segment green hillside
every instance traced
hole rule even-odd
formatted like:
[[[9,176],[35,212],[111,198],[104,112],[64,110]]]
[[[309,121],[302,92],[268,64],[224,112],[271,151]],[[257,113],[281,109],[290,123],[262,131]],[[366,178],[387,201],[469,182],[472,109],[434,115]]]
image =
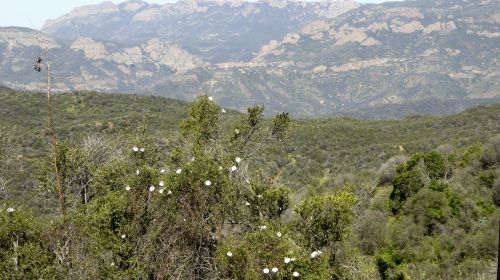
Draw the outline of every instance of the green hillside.
[[[497,235],[500,209],[500,105],[476,107],[455,115],[435,117],[410,117],[400,120],[369,121],[346,118],[314,119],[294,119],[288,124],[286,114],[265,120],[257,106],[245,114],[232,111],[225,112],[206,97],[201,97],[193,104],[156,97],[88,92],[63,93],[54,96],[55,121],[60,142],[58,158],[66,195],[67,220],[63,222],[49,154],[49,136],[46,126],[46,100],[44,95],[2,89],[0,95],[0,184],[0,278],[23,279],[34,277],[55,278],[160,279],[293,279],[295,272],[303,279],[493,279],[495,271]]]

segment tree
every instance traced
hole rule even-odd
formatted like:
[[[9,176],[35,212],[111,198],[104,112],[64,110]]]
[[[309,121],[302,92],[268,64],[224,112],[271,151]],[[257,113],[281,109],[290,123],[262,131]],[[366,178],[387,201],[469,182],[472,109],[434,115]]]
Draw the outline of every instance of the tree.
[[[336,242],[340,242],[351,224],[353,219],[353,209],[356,203],[356,197],[349,191],[344,190],[334,194],[319,195],[308,198],[301,202],[295,210],[297,217],[296,223],[298,233],[299,231],[307,247],[311,250],[319,250],[327,246],[331,251],[331,257],[334,261],[335,255],[333,248]]]

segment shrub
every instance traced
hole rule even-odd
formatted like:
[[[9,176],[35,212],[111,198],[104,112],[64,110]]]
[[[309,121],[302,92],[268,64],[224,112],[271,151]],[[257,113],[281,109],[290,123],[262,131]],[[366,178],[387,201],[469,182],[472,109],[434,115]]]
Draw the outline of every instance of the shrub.
[[[449,202],[445,193],[435,191],[425,188],[420,191],[409,200],[405,205],[404,211],[406,215],[411,215],[415,223],[423,225],[427,230],[427,234],[431,234],[437,230],[439,225],[446,223],[450,216]]]
[[[341,191],[335,194],[318,195],[309,198],[300,203],[295,210],[296,214],[298,215],[296,223],[297,227],[297,231],[301,233],[309,249],[314,250],[322,248],[326,246],[332,246],[334,243],[342,240],[343,235],[349,227],[353,218],[353,208],[356,203],[356,199],[350,191]]]
[[[404,171],[404,166],[399,168],[396,175],[392,181],[393,189],[390,195],[390,202],[393,213],[397,213],[403,206],[404,202],[412,195],[424,186],[424,183],[417,172],[411,171]]]
[[[47,279],[58,278],[57,270],[55,264],[56,255],[52,251],[44,237],[42,224],[28,211],[21,209],[10,208],[12,209],[0,209],[0,279],[36,279],[43,278]]]
[[[378,171],[379,180],[379,184],[382,185],[389,183],[392,181],[394,177],[396,172],[396,168],[403,163],[407,161],[407,157],[403,155],[399,155],[397,156],[391,157],[391,158],[381,165]]]

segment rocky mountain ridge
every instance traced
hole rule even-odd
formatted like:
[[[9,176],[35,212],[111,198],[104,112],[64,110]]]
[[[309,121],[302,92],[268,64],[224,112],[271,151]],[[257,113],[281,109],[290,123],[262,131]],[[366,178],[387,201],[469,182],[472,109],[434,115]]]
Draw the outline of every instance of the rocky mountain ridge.
[[[0,28],[0,83],[13,88],[36,90],[43,86],[43,79],[31,70],[32,61],[46,45],[55,63],[56,88],[61,91],[70,90],[124,91],[160,95],[187,100],[203,93],[214,95],[222,105],[240,109],[255,103],[266,104],[269,113],[282,110],[305,116],[330,115],[353,115],[367,117],[401,117],[409,114],[450,113],[478,103],[491,103],[500,101],[500,49],[500,2],[491,0],[458,0],[436,1],[424,0],[386,3],[379,5],[360,5],[352,1],[328,2],[262,1],[258,2],[226,1],[182,1],[176,4],[154,5],[135,0],[116,5],[108,1],[100,5],[80,8],[45,25],[42,32],[21,28]]]

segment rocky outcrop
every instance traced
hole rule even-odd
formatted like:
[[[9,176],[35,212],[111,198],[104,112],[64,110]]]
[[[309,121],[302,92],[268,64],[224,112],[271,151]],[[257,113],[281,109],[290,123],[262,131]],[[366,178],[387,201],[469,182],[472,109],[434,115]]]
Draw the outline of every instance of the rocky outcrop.
[[[83,51],[85,55],[86,58],[92,60],[96,60],[108,58],[108,53],[104,44],[96,41],[90,38],[79,38],[72,43],[70,47],[73,51]]]
[[[169,45],[162,42],[157,38],[149,41],[142,46],[142,48],[152,61],[155,61],[171,68],[178,72],[183,73],[203,65],[202,61],[185,50],[175,45]]]
[[[32,47],[53,49],[54,48],[58,48],[61,46],[54,39],[40,32],[32,30],[22,28],[10,27],[0,28],[0,42],[7,46],[8,50],[12,50],[14,48],[21,48]]]

